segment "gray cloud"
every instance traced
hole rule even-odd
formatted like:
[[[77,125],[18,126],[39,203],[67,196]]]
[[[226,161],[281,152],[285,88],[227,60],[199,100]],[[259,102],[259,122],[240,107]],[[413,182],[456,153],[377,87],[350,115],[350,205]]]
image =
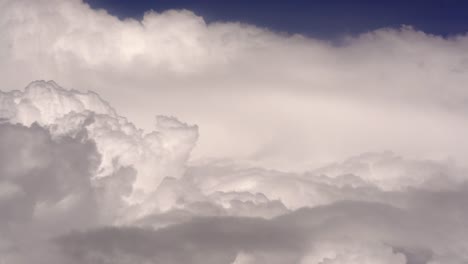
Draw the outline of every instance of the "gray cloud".
[[[95,145],[85,139],[76,139],[65,137],[58,141],[53,141],[48,131],[34,124],[30,127],[17,125],[1,124],[0,129],[0,201],[0,232],[2,239],[6,244],[0,248],[2,261],[9,263],[9,256],[23,258],[34,254],[35,248],[48,239],[57,235],[76,229],[81,229],[94,226],[99,222],[99,214],[93,188],[91,182],[91,178],[97,168],[100,157],[96,150]]]
[[[466,259],[465,237],[466,227],[462,221],[468,212],[461,198],[467,196],[466,187],[454,191],[440,192],[417,191],[414,197],[408,197],[412,207],[406,210],[379,203],[357,202],[342,202],[314,208],[305,208],[270,220],[254,218],[197,218],[185,223],[158,230],[143,228],[109,228],[70,234],[60,239],[63,252],[79,263],[141,263],[156,263],[161,261],[165,263],[234,263],[235,258],[253,259],[253,263],[437,263],[442,259],[447,263],[463,263]],[[432,206],[436,199],[439,206]],[[243,254],[251,257],[239,257]],[[449,203],[450,207],[442,206]]]

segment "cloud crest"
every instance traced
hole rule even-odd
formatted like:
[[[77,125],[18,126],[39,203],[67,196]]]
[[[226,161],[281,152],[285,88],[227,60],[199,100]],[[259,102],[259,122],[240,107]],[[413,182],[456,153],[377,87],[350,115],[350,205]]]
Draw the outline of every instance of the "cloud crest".
[[[115,110],[93,92],[82,93],[77,91],[63,89],[54,82],[36,81],[27,86],[24,91],[0,92],[0,112],[4,122],[15,123],[27,126],[38,125],[48,128],[49,133],[57,140],[67,136],[78,137],[84,136],[95,143],[100,157],[100,161],[98,169],[92,178],[108,186],[103,188],[110,188],[116,184],[106,178],[122,174],[128,175],[120,181],[126,181],[126,188],[119,187],[115,190],[110,189],[106,191],[117,193],[113,194],[119,199],[126,197],[129,203],[140,203],[149,197],[151,192],[158,187],[161,181],[166,177],[179,178],[183,174],[185,163],[198,137],[197,127],[179,122],[176,118],[160,116],[156,118],[156,131],[146,134],[124,118],[116,114]],[[127,190],[130,187],[130,192],[118,193],[119,190]],[[129,173],[124,171],[135,171]]]

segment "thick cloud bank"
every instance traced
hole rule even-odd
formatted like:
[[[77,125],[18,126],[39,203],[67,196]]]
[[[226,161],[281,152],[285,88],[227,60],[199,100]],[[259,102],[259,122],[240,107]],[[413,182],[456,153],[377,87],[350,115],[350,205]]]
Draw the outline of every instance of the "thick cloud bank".
[[[0,222],[0,264],[147,264],[152,263],[275,264],[457,264],[468,263],[468,173],[467,116],[468,37],[440,38],[405,26],[399,29],[382,29],[357,36],[349,36],[333,43],[302,36],[280,34],[253,26],[234,23],[208,23],[190,11],[147,12],[141,21],[118,19],[101,10],[94,10],[79,0],[0,0]],[[170,115],[154,117],[154,113],[168,113],[196,125],[187,124]]]
[[[120,20],[102,10],[94,10],[79,0],[0,0],[0,76],[5,90],[22,88],[32,80],[53,79],[65,87],[95,90],[140,127],[148,131],[153,129],[154,113],[168,114],[198,124],[201,136],[193,158],[230,158],[272,168],[299,171],[344,159],[357,153],[391,150],[412,158],[443,159],[449,156],[464,162],[468,157],[468,144],[460,139],[468,133],[467,106],[468,94],[464,86],[468,81],[468,38],[464,35],[445,38],[424,33],[408,26],[381,29],[355,36],[346,36],[334,42],[294,35],[280,34],[250,25],[235,23],[206,23],[203,18],[187,10],[171,10],[161,13],[148,11],[141,20]]]
[[[187,160],[198,136],[197,127],[185,124],[174,118],[158,116],[155,131],[146,134],[124,118],[95,93],[66,90],[53,82],[35,81],[22,91],[0,92],[0,159],[0,259],[5,263],[143,263],[293,263],[315,264],[336,263],[414,263],[466,263],[468,259],[468,229],[464,221],[468,216],[466,170],[450,160],[420,160],[408,159],[389,152],[363,154],[331,165],[299,174],[251,167],[228,161],[211,161],[189,166]]]

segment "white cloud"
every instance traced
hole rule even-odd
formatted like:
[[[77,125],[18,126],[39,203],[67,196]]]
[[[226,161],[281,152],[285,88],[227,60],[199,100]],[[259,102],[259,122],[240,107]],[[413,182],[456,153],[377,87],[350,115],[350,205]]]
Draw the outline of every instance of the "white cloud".
[[[170,117],[158,116],[156,130],[146,135],[118,113],[96,94],[64,89],[52,82],[35,81],[24,90],[0,94],[3,122],[0,126],[0,176],[0,208],[3,217],[1,246],[3,261],[10,263],[27,263],[38,257],[46,263],[186,263],[310,263],[411,263],[412,259],[466,261],[466,232],[463,220],[468,212],[463,202],[466,198],[466,170],[451,161],[421,160],[406,159],[389,152],[363,154],[340,163],[298,174],[260,168],[253,168],[226,161],[209,161],[188,167],[187,160],[197,138],[197,129]]]
[[[63,86],[97,91],[140,127],[153,130],[153,113],[169,114],[199,125],[202,135],[195,153],[196,158],[225,157],[279,169],[301,170],[339,160],[362,152],[391,150],[409,157],[443,159],[449,156],[462,160],[468,157],[464,143],[459,141],[468,131],[465,106],[468,95],[463,87],[467,80],[467,38],[463,36],[444,38],[427,34],[408,27],[397,29],[382,29],[333,43],[295,35],[281,35],[249,25],[234,23],[205,23],[202,18],[188,11],[148,12],[141,21],[118,19],[102,11],[93,10],[78,0],[29,1],[25,0],[11,1],[3,0],[5,6],[1,10],[0,73],[5,89],[18,89],[34,79],[54,79]]]
[[[115,174],[119,175],[121,169],[132,168],[136,171],[134,177],[127,177],[126,182],[120,182],[127,185],[131,190],[120,195],[130,203],[140,203],[147,199],[165,177],[179,178],[183,175],[186,161],[198,137],[197,127],[179,122],[176,118],[160,116],[156,118],[156,130],[146,134],[124,118],[116,114],[115,110],[93,92],[82,93],[74,90],[65,90],[53,82],[36,81],[27,86],[24,91],[0,92],[0,108],[1,118],[11,123],[17,123],[28,126],[35,122],[48,128],[53,137],[59,140],[64,136],[80,137],[84,132],[87,138],[94,141],[101,159],[97,173],[92,177],[97,181],[112,184],[106,178]],[[117,191],[123,187],[116,186],[116,189],[108,191]]]
[[[467,82],[467,37],[442,38],[420,32],[410,27],[378,30],[332,43],[296,35],[283,35],[253,26],[234,23],[205,23],[203,19],[189,11],[148,12],[141,21],[118,19],[101,10],[93,10],[79,0],[0,0],[0,76],[2,83],[0,94],[0,263],[136,263],[305,263],[309,264],[344,263],[432,263],[464,263],[468,262],[467,231],[463,220],[468,217],[466,181],[467,147],[463,140],[468,131],[466,100],[468,95],[462,85]],[[51,81],[36,81],[21,90],[29,80],[54,79],[63,86],[80,90],[68,90]],[[189,125],[172,116],[198,124]],[[170,115],[153,117],[156,112]]]

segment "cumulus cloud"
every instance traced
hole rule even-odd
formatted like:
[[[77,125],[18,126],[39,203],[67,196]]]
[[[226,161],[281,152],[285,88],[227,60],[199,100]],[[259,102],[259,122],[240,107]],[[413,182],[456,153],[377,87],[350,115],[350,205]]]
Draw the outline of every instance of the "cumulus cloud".
[[[235,23],[206,23],[203,18],[187,10],[172,10],[160,13],[148,11],[140,21],[130,19],[120,20],[102,10],[94,10],[79,0],[16,1],[2,0],[0,28],[3,33],[0,39],[0,75],[7,90],[21,88],[31,80],[54,79],[65,87],[94,90],[106,98],[134,123],[148,131],[153,129],[153,113],[171,114],[199,125],[202,134],[193,158],[232,158],[260,166],[299,171],[344,159],[359,152],[390,150],[415,158],[442,159],[451,157],[464,161],[467,156],[465,143],[458,141],[467,133],[466,108],[467,93],[463,87],[467,77],[466,56],[467,38],[463,35],[445,38],[424,33],[408,26],[381,29],[355,36],[345,36],[335,43],[297,35],[284,35],[250,25]]]
[[[0,75],[2,82],[0,94],[0,263],[226,263],[230,264],[285,263],[318,264],[347,263],[455,264],[468,262],[468,232],[464,219],[468,218],[466,148],[463,139],[468,131],[466,116],[466,35],[446,38],[430,35],[407,26],[397,29],[383,29],[331,42],[295,35],[280,34],[250,25],[235,23],[208,23],[187,9],[145,13],[142,20],[120,20],[101,10],[94,10],[80,0],[0,0]],[[58,81],[34,81],[22,89],[30,80],[54,79]],[[171,115],[196,125],[184,123]]]
[[[1,92],[0,161],[1,260],[7,263],[27,263],[38,258],[44,263],[305,263],[315,264],[336,263],[463,263],[468,260],[464,220],[468,216],[466,180],[466,169],[449,160],[418,160],[405,158],[390,152],[366,153],[331,165],[301,173],[294,173],[248,166],[230,161],[207,161],[194,165],[188,164],[188,156],[197,139],[197,129],[170,117],[158,117],[155,132],[145,133],[121,116],[96,94],[63,89],[53,82],[36,81],[27,86],[24,91]],[[141,188],[137,180],[142,177],[146,188]],[[143,163],[149,152],[152,164]],[[129,150],[148,150],[128,154]]]
[[[65,136],[79,137],[84,133],[86,137],[95,142],[100,158],[99,168],[92,179],[105,185],[102,187],[119,199],[126,198],[127,202],[133,204],[141,203],[150,196],[151,192],[158,187],[163,178],[168,177],[178,178],[183,174],[186,160],[198,137],[197,127],[179,122],[176,118],[160,116],[156,118],[156,131],[145,134],[142,130],[137,128],[125,118],[117,115],[114,109],[93,92],[82,93],[74,90],[65,90],[52,81],[36,81],[27,86],[24,91],[0,92],[0,108],[1,118],[10,123],[16,123],[28,126],[32,124],[37,124],[47,127],[52,136],[58,140]],[[113,183],[114,179],[107,179],[112,176],[119,178],[118,183]],[[123,184],[128,186],[123,189]]]

